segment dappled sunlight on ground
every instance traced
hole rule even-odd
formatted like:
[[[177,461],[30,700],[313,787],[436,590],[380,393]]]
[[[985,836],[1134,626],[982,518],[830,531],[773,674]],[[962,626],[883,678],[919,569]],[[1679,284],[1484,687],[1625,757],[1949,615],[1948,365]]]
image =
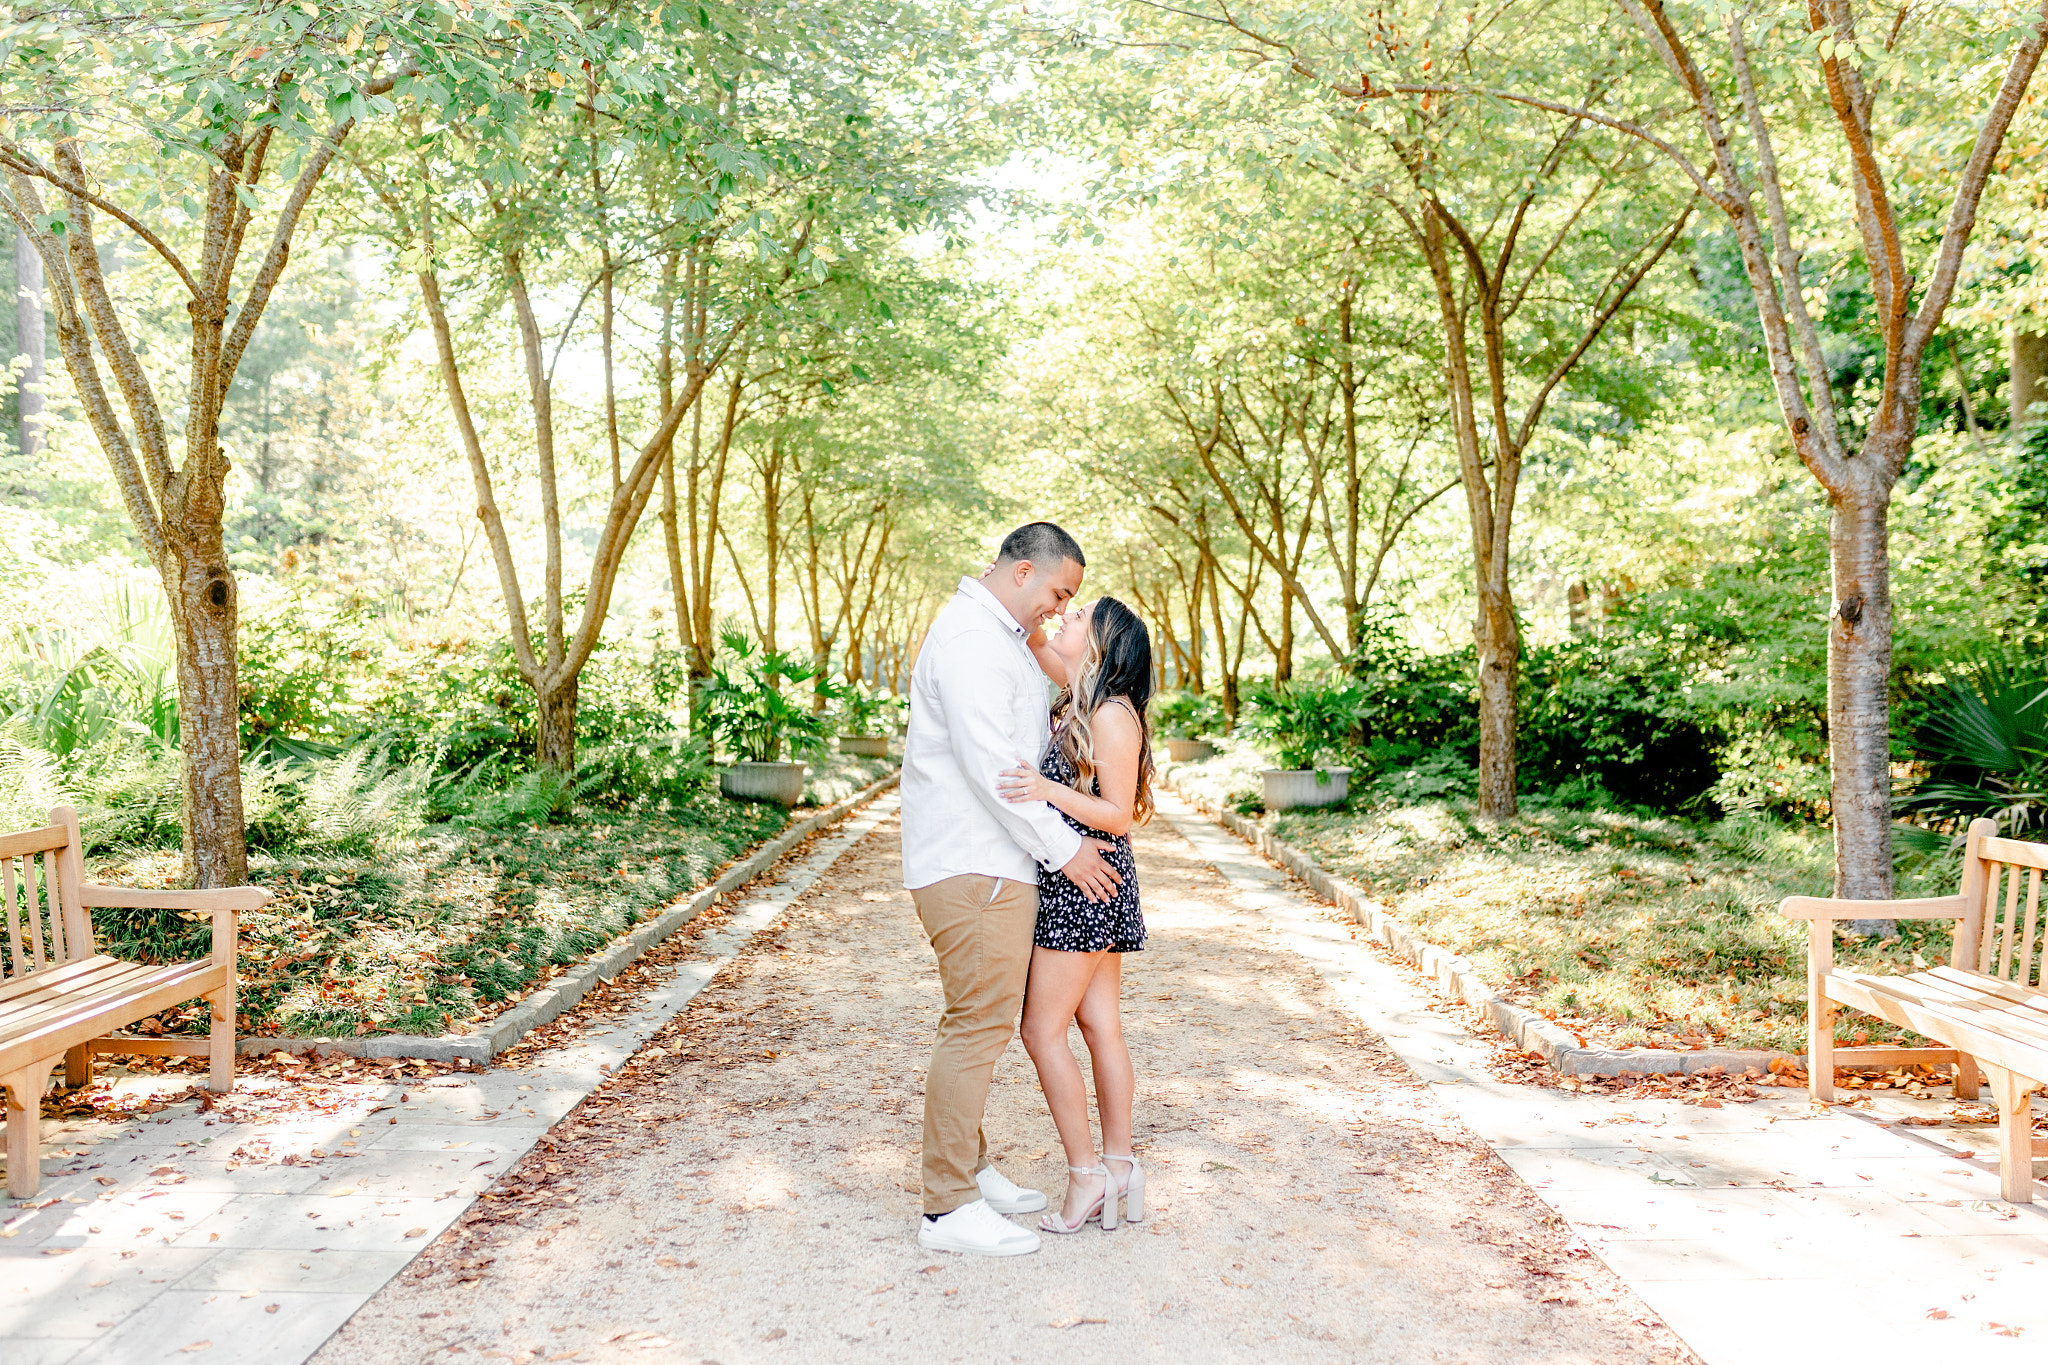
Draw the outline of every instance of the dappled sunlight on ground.
[[[1532,797],[1515,819],[1482,824],[1469,803],[1442,801],[1281,812],[1256,818],[1330,871],[1353,882],[1436,945],[1472,959],[1485,980],[1504,996],[1551,1017],[1590,1043],[1610,1046],[1804,1048],[1806,927],[1784,919],[1775,908],[1786,894],[1828,894],[1831,864],[1825,835],[1747,817],[1712,824],[1546,804]],[[1875,971],[1910,971],[1947,956],[1949,929],[1943,921],[1906,921],[1897,940],[1842,940],[1837,959],[1844,965]],[[1212,803],[1229,804],[1225,769],[1181,764],[1173,779]],[[1882,1021],[1858,1020],[1866,1041],[1910,1040],[1906,1031]],[[1930,873],[1938,884],[1902,884],[1900,895],[1947,894],[1954,887]]]
[[[1125,961],[1126,1025],[1139,1078],[1135,1147],[1149,1174],[1145,1222],[1048,1241],[1039,1254],[1002,1262],[924,1253],[915,1246],[923,1067],[940,999],[936,971],[897,871],[894,826],[876,831],[605,1089],[565,1122],[510,1181],[533,1180],[544,1158],[580,1200],[565,1209],[472,1217],[359,1314],[320,1358],[335,1365],[493,1351],[604,1362],[657,1348],[676,1360],[1147,1361],[1643,1361],[1683,1356],[1670,1337],[1633,1322],[1643,1311],[1522,1187],[1254,916],[1232,907],[1220,879],[1163,823],[1138,835],[1151,944]],[[998,1063],[987,1119],[992,1149],[1011,1178],[1060,1197],[1065,1163],[1021,1045]]]

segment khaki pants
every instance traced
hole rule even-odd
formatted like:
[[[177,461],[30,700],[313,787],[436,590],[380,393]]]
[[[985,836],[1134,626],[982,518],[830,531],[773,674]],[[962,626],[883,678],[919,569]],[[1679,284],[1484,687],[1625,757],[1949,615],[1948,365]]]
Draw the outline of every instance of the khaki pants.
[[[1036,883],[963,874],[914,890],[911,894],[938,960],[945,1002],[928,1068],[925,1097],[922,1172],[924,1213],[942,1214],[982,1198],[974,1174],[989,1163],[982,1121],[993,1069],[1013,1033],[1028,975],[1038,898]]]

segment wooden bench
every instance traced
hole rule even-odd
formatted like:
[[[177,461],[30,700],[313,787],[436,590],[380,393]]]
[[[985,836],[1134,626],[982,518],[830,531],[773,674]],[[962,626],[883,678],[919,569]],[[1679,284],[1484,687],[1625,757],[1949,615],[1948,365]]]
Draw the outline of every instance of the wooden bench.
[[[2048,947],[2041,910],[2042,872],[2048,868],[2048,845],[1999,837],[1994,821],[1979,818],[1968,829],[1959,895],[1878,902],[1790,896],[1780,906],[1786,916],[1809,921],[1809,1087],[1815,1101],[1832,1101],[1835,1067],[1951,1062],[1957,1097],[1976,1098],[1980,1064],[1990,1080],[1999,1115],[1998,1145],[2003,1198],[2014,1203],[2032,1201],[2031,1093],[2048,1081],[2048,993],[2043,993],[2042,966]],[[1902,976],[1873,975],[1833,965],[1833,922],[1864,918],[1956,919],[1950,964]],[[1945,1046],[1937,1048],[1836,1048],[1833,1044],[1835,1006],[1845,1005],[1907,1027]]]
[[[56,1060],[64,1060],[68,1086],[88,1084],[95,1052],[209,1056],[211,1089],[229,1090],[234,1070],[237,915],[268,903],[272,893],[256,886],[194,891],[144,891],[85,883],[78,818],[71,807],[57,807],[45,827],[0,836],[0,913],[4,913],[6,939],[0,946],[0,1086],[5,1088],[8,1193],[29,1198],[39,1189],[40,1101]],[[212,915],[212,953],[204,960],[164,965],[132,964],[95,951],[91,908],[167,908]],[[201,995],[212,1005],[211,1030],[207,1038],[123,1038],[109,1032]]]

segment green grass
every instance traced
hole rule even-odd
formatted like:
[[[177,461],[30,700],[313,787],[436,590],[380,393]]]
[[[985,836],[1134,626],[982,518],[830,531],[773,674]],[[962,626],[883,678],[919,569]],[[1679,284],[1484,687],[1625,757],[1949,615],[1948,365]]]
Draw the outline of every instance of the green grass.
[[[270,906],[243,919],[239,1032],[247,1034],[340,1036],[458,1031],[492,1016],[559,971],[582,961],[620,933],[704,884],[717,870],[808,813],[706,796],[682,810],[658,817],[579,810],[571,821],[492,828],[435,825],[369,855],[310,852],[252,859],[252,880],[274,891]],[[154,912],[99,911],[95,925],[103,952],[160,962],[204,955],[210,940],[206,922]],[[806,804],[831,804],[893,769],[890,761],[832,759],[817,765]],[[154,850],[94,861],[93,877],[138,886],[171,885],[179,870],[176,853]],[[146,1031],[204,1032],[204,1004],[196,1002],[161,1015]]]
[[[1472,958],[1489,984],[1600,1045],[1804,1049],[1806,926],[1776,912],[1782,896],[1829,893],[1831,850],[1827,831],[1745,817],[1706,825],[1602,810],[1566,809],[1530,797],[1515,820],[1484,825],[1466,800],[1374,801],[1367,795],[1346,808],[1252,816],[1326,868],[1358,884],[1432,943]],[[1870,970],[1907,972],[1948,957],[1948,922],[1905,921],[1899,938],[1879,942],[1837,938],[1837,961]],[[1176,783],[1221,806],[1242,804],[1256,761],[1233,752],[1173,769]],[[1844,1043],[1912,1037],[1880,1020],[1845,1012],[1838,1033]],[[1900,885],[1900,895],[1948,893],[1947,873],[1934,873],[1937,885]]]

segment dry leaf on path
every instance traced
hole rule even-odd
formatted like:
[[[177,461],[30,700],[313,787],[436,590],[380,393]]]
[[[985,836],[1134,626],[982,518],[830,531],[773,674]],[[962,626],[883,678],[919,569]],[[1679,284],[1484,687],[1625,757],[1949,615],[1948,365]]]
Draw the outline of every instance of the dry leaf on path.
[[[1942,1308],[1937,1307],[1928,1309],[1925,1314],[1925,1318],[1936,1320],[1948,1319],[1952,1316],[1948,1311]]]
[[[407,1239],[417,1238],[425,1235],[428,1230],[426,1227],[416,1227],[406,1231],[404,1235]]]
[[[1106,1318],[1076,1316],[1053,1321],[1048,1325],[1053,1328],[1063,1330],[1079,1325],[1094,1324],[1106,1324]]]

